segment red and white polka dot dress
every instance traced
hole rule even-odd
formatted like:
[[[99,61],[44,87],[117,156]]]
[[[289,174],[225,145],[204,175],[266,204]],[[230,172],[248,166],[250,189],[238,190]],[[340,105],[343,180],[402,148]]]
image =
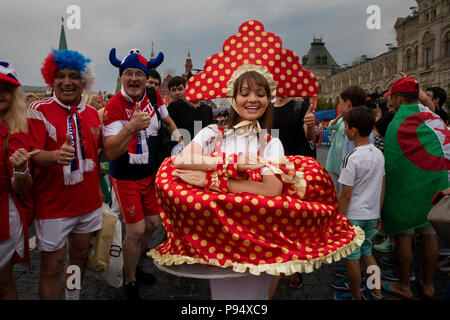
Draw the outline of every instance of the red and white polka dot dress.
[[[311,272],[324,262],[330,263],[350,254],[352,250],[361,245],[364,239],[364,232],[358,227],[352,227],[347,218],[337,211],[337,199],[332,180],[324,168],[314,158],[299,156],[290,156],[286,157],[295,167],[295,171],[302,171],[306,184],[306,189],[301,200],[293,184],[285,183],[281,196],[270,197],[246,193],[233,194],[208,191],[185,183],[171,174],[174,168],[171,158],[167,158],[161,166],[156,176],[156,186],[160,208],[160,213],[168,240],[149,253],[159,264],[168,265],[186,263],[197,263],[223,267],[232,267],[235,272],[249,271],[254,274],[265,272],[276,276],[282,273],[287,275],[297,272]],[[259,181],[263,178],[259,173],[248,172],[243,178]]]

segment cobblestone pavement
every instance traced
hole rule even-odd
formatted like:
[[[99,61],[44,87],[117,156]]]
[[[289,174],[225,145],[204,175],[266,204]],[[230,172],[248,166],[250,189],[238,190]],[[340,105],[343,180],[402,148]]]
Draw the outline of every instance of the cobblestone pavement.
[[[151,259],[144,258],[140,263],[144,271],[151,272],[157,279],[157,283],[153,285],[140,287],[141,295],[144,299],[159,300],[210,300],[209,280],[187,278],[175,276],[159,270],[154,265]],[[325,264],[312,273],[303,274],[304,286],[298,289],[290,288],[284,279],[281,280],[274,296],[274,300],[333,300],[334,289],[330,287],[330,282],[335,279],[332,273],[333,269],[345,268],[345,259],[329,265]],[[18,289],[19,299],[38,300],[39,261],[40,262],[38,249],[34,249],[31,253],[31,274],[26,265],[21,264],[16,265],[14,271],[14,279]],[[88,271],[83,282],[83,287],[80,299],[89,300],[120,300],[124,298],[122,289],[117,289],[109,286],[104,282],[96,279],[92,273]],[[418,284],[422,278],[420,260],[420,252],[421,244],[419,240],[415,256],[415,269],[416,281],[411,283],[416,298],[418,296]],[[449,278],[449,273],[437,270],[435,278],[435,289],[437,297],[441,295]],[[150,247],[154,247],[163,241],[164,231],[161,225],[155,232]],[[328,148],[322,146],[318,153],[318,159],[320,163],[325,164]],[[398,299],[392,296],[385,295],[386,300]],[[374,250],[374,254],[377,259],[382,255]],[[34,230],[30,229],[30,237],[34,235]]]

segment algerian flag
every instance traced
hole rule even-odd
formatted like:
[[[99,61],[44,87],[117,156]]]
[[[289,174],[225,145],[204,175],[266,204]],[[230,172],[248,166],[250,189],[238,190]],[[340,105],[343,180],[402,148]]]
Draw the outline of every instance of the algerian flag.
[[[434,114],[426,107],[422,105],[402,105],[389,125],[385,136],[384,145],[386,189],[382,214],[384,228],[387,234],[397,234],[415,228],[428,225],[427,216],[431,208],[431,201],[436,192],[447,188],[450,180],[449,172],[450,166],[450,131],[438,115]]]

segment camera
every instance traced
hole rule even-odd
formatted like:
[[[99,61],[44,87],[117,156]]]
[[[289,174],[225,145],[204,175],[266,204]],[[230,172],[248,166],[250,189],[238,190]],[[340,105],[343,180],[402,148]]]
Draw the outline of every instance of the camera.
[[[387,111],[387,100],[383,98],[383,95],[376,92],[367,96],[366,103],[365,103],[368,108],[372,109],[376,109],[377,107],[378,106],[381,110],[383,114],[386,109]]]

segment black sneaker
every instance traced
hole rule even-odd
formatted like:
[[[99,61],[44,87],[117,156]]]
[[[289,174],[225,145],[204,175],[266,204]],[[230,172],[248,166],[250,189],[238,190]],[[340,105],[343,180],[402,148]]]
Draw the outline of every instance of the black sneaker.
[[[344,278],[347,274],[347,272],[346,268],[342,268],[344,269],[337,269],[333,270],[333,275],[340,278]]]
[[[139,295],[138,285],[136,281],[133,281],[125,285],[124,286],[124,290],[125,298],[128,300],[141,300],[140,293]]]
[[[379,260],[380,263],[389,267],[396,267],[396,260],[395,256],[382,256]]]
[[[139,268],[137,266],[135,275],[136,277],[136,281],[141,284],[150,285],[156,283],[156,279],[151,273],[147,273],[143,271]]]
[[[400,281],[398,273],[398,271],[396,268],[392,268],[394,269],[381,270],[381,277],[388,280],[396,282],[398,282]],[[415,276],[414,271],[411,271],[410,274],[410,281],[414,281],[416,280]]]

